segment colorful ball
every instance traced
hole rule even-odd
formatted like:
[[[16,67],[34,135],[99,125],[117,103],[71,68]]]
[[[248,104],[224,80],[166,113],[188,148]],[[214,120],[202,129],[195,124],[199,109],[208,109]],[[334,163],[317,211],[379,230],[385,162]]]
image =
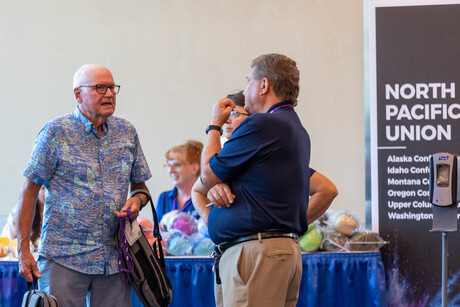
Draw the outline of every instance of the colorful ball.
[[[312,252],[318,250],[323,238],[323,234],[321,230],[312,223],[312,224],[308,225],[310,230],[300,237],[299,242],[301,247],[303,251]],[[309,226],[312,225],[314,226]]]
[[[180,231],[176,230],[165,236],[165,240],[164,241],[167,246],[167,251],[168,249],[169,254],[176,256],[182,256],[191,255],[192,250],[193,246],[193,243],[189,236],[186,235]]]
[[[211,255],[214,250],[215,245],[214,244],[211,239],[207,238],[205,238],[199,242],[194,248],[193,250],[193,254],[197,256],[207,256]]]
[[[168,230],[178,230],[189,236],[196,232],[197,232],[197,221],[195,218],[188,214],[183,212],[180,212],[172,221]]]
[[[201,218],[199,219],[198,220],[198,225],[197,223],[198,232],[205,236],[206,238],[210,238],[208,228],[203,219]]]

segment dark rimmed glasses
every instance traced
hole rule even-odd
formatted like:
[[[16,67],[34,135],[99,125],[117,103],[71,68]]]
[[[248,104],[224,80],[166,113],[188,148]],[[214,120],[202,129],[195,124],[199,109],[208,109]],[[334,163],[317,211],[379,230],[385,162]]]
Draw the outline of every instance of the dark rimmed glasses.
[[[230,115],[230,119],[232,120],[239,117],[240,116],[249,116],[249,114],[247,113],[242,113],[234,110],[232,111],[231,111]]]
[[[101,94],[105,94],[107,91],[107,89],[110,89],[113,94],[118,94],[120,90],[120,85],[105,85],[100,84],[96,85],[81,85],[78,87],[90,87],[95,88],[97,93]]]

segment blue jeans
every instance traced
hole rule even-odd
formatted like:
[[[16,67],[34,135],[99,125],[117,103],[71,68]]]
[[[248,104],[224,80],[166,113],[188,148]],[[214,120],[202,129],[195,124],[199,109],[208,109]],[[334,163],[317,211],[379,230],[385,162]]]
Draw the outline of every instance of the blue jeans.
[[[42,257],[40,257],[37,263],[40,272],[42,276],[38,281],[39,289],[48,293],[56,297],[60,306],[69,307],[73,306],[77,307],[88,306],[118,306],[122,307],[131,306],[131,289],[129,283],[122,284],[119,274],[108,275],[100,274],[86,274],[78,272],[60,265],[53,261]]]

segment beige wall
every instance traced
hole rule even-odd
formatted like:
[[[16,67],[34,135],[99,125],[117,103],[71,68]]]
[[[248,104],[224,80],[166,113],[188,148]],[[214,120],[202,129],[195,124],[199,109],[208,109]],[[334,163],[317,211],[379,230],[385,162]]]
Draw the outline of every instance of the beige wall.
[[[35,136],[46,121],[54,117],[72,112],[75,106],[72,89],[72,75],[80,65],[86,63],[100,63],[110,68],[121,87],[116,115],[128,119],[136,126],[148,161],[154,177],[147,183],[156,201],[160,192],[173,187],[163,166],[165,150],[190,138],[205,141],[204,129],[209,122],[212,104],[226,94],[243,88],[251,59],[263,53],[283,53],[297,60],[301,73],[301,90],[297,110],[312,140],[311,165],[336,183],[340,194],[332,206],[335,210],[348,209],[365,221],[363,62],[363,0],[302,1],[298,0],[234,0],[230,1],[198,0],[71,1],[0,1],[0,91],[1,113],[0,189],[2,197],[0,215],[7,215],[16,202],[24,180],[21,174],[27,162]]]

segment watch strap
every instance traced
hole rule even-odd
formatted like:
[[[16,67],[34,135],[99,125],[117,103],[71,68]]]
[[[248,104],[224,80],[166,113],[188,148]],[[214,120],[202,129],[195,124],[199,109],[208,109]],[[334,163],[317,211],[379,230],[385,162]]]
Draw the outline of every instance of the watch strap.
[[[214,130],[219,131],[220,135],[224,134],[223,133],[222,127],[221,127],[217,125],[209,125],[206,129],[206,133],[207,135],[210,130]]]

